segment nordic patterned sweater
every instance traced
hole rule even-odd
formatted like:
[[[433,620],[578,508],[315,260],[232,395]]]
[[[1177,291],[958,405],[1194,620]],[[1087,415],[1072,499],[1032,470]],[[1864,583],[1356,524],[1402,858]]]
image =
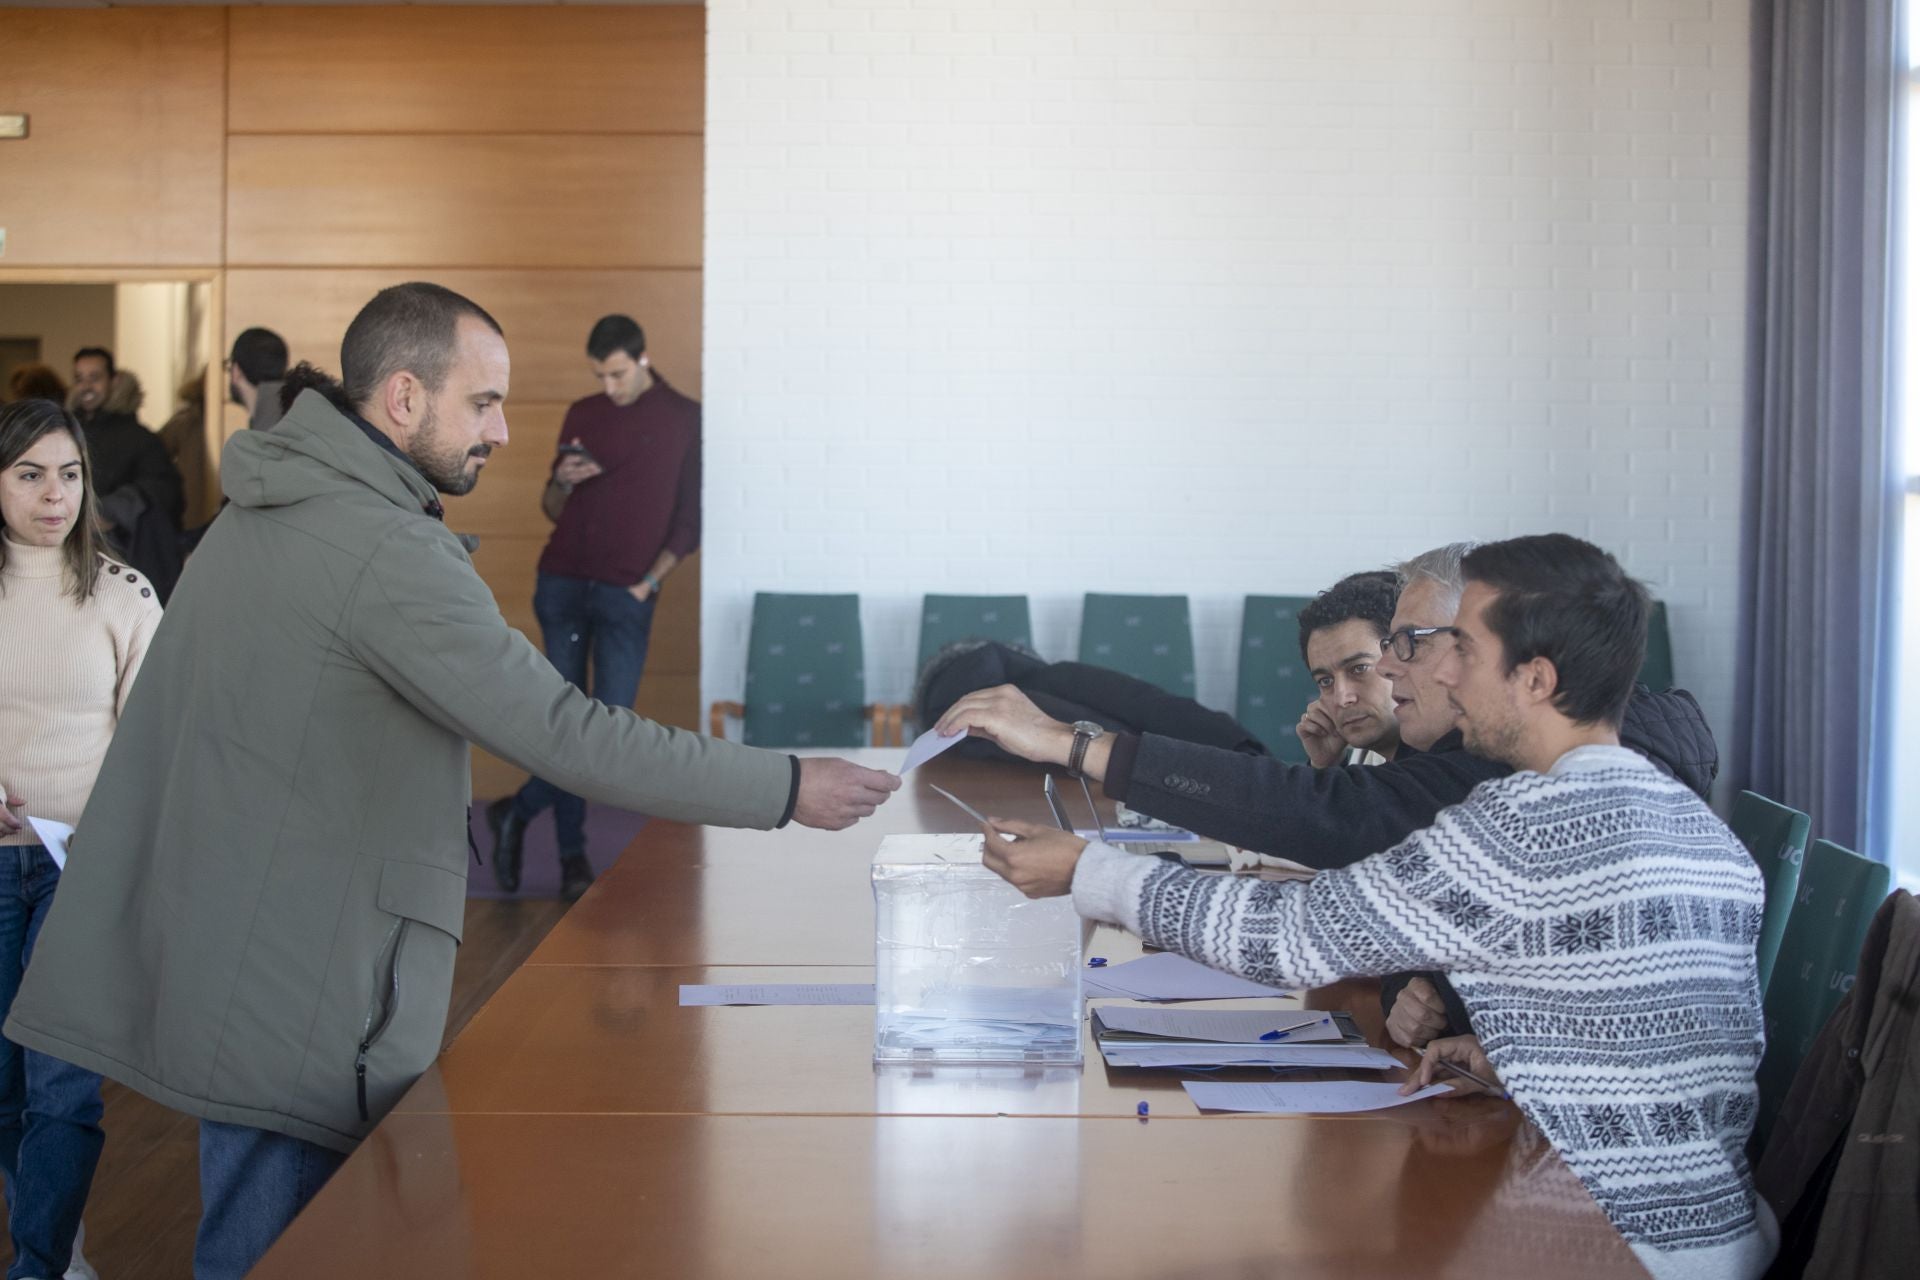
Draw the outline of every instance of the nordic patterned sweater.
[[[1753,1117],[1763,1036],[1755,952],[1764,896],[1761,874],[1735,837],[1691,791],[1624,747],[1585,746],[1564,754],[1548,773],[1522,772],[1485,782],[1394,848],[1304,882],[1276,883],[1205,874],[1094,843],[1080,858],[1072,889],[1081,914],[1135,930],[1146,942],[1266,984],[1315,987],[1346,977],[1425,969],[1446,971],[1462,997],[1488,1058],[1520,1107],[1553,1145],[1656,1278],[1760,1276],[1776,1251],[1777,1226],[1755,1192],[1744,1152]]]

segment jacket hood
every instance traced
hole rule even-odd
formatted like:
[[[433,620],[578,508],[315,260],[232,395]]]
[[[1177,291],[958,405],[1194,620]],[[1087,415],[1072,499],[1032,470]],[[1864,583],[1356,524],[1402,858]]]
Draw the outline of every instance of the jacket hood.
[[[129,369],[121,369],[116,371],[109,384],[108,392],[99,410],[101,414],[113,414],[135,417],[143,404],[145,396],[144,389],[137,375]],[[70,412],[77,410],[77,390],[69,392],[66,406]]]
[[[271,432],[245,431],[232,436],[222,453],[221,483],[224,494],[236,505],[257,509],[289,506],[320,497],[363,495],[369,490],[404,511],[421,513],[437,503],[436,494],[425,478],[406,461],[379,446],[315,390],[305,390]]]

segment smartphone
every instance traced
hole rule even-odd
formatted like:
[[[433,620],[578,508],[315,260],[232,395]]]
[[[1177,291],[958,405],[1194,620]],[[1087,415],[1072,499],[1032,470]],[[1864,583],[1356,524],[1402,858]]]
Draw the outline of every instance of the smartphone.
[[[583,445],[576,442],[570,441],[559,444],[557,452],[561,457],[576,456],[588,462],[597,462]]]

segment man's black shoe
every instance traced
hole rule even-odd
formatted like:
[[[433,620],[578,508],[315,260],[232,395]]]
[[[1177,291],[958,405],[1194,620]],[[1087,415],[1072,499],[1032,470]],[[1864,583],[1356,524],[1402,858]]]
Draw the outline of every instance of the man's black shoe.
[[[561,859],[561,897],[569,903],[577,901],[593,883],[595,874],[585,854],[562,854]]]
[[[486,808],[486,819],[494,841],[491,862],[494,877],[501,892],[516,893],[521,883],[522,847],[526,824],[514,811],[514,797],[509,796],[491,802]]]

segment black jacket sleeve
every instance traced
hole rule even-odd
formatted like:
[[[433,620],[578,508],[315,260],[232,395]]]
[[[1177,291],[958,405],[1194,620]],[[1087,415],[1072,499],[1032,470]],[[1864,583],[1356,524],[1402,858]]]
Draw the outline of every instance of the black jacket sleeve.
[[[162,512],[177,531],[184,516],[184,492],[181,478],[159,436],[142,428],[128,433],[125,446],[131,453],[131,465],[124,484],[136,489],[144,497],[149,508]]]
[[[1240,847],[1284,857],[1316,869],[1344,866],[1387,849],[1431,823],[1440,810],[1463,800],[1479,782],[1511,772],[1506,766],[1456,749],[1417,754],[1381,765],[1316,768],[1145,734],[1134,742],[1115,741],[1104,785],[1107,795],[1155,818]]]

